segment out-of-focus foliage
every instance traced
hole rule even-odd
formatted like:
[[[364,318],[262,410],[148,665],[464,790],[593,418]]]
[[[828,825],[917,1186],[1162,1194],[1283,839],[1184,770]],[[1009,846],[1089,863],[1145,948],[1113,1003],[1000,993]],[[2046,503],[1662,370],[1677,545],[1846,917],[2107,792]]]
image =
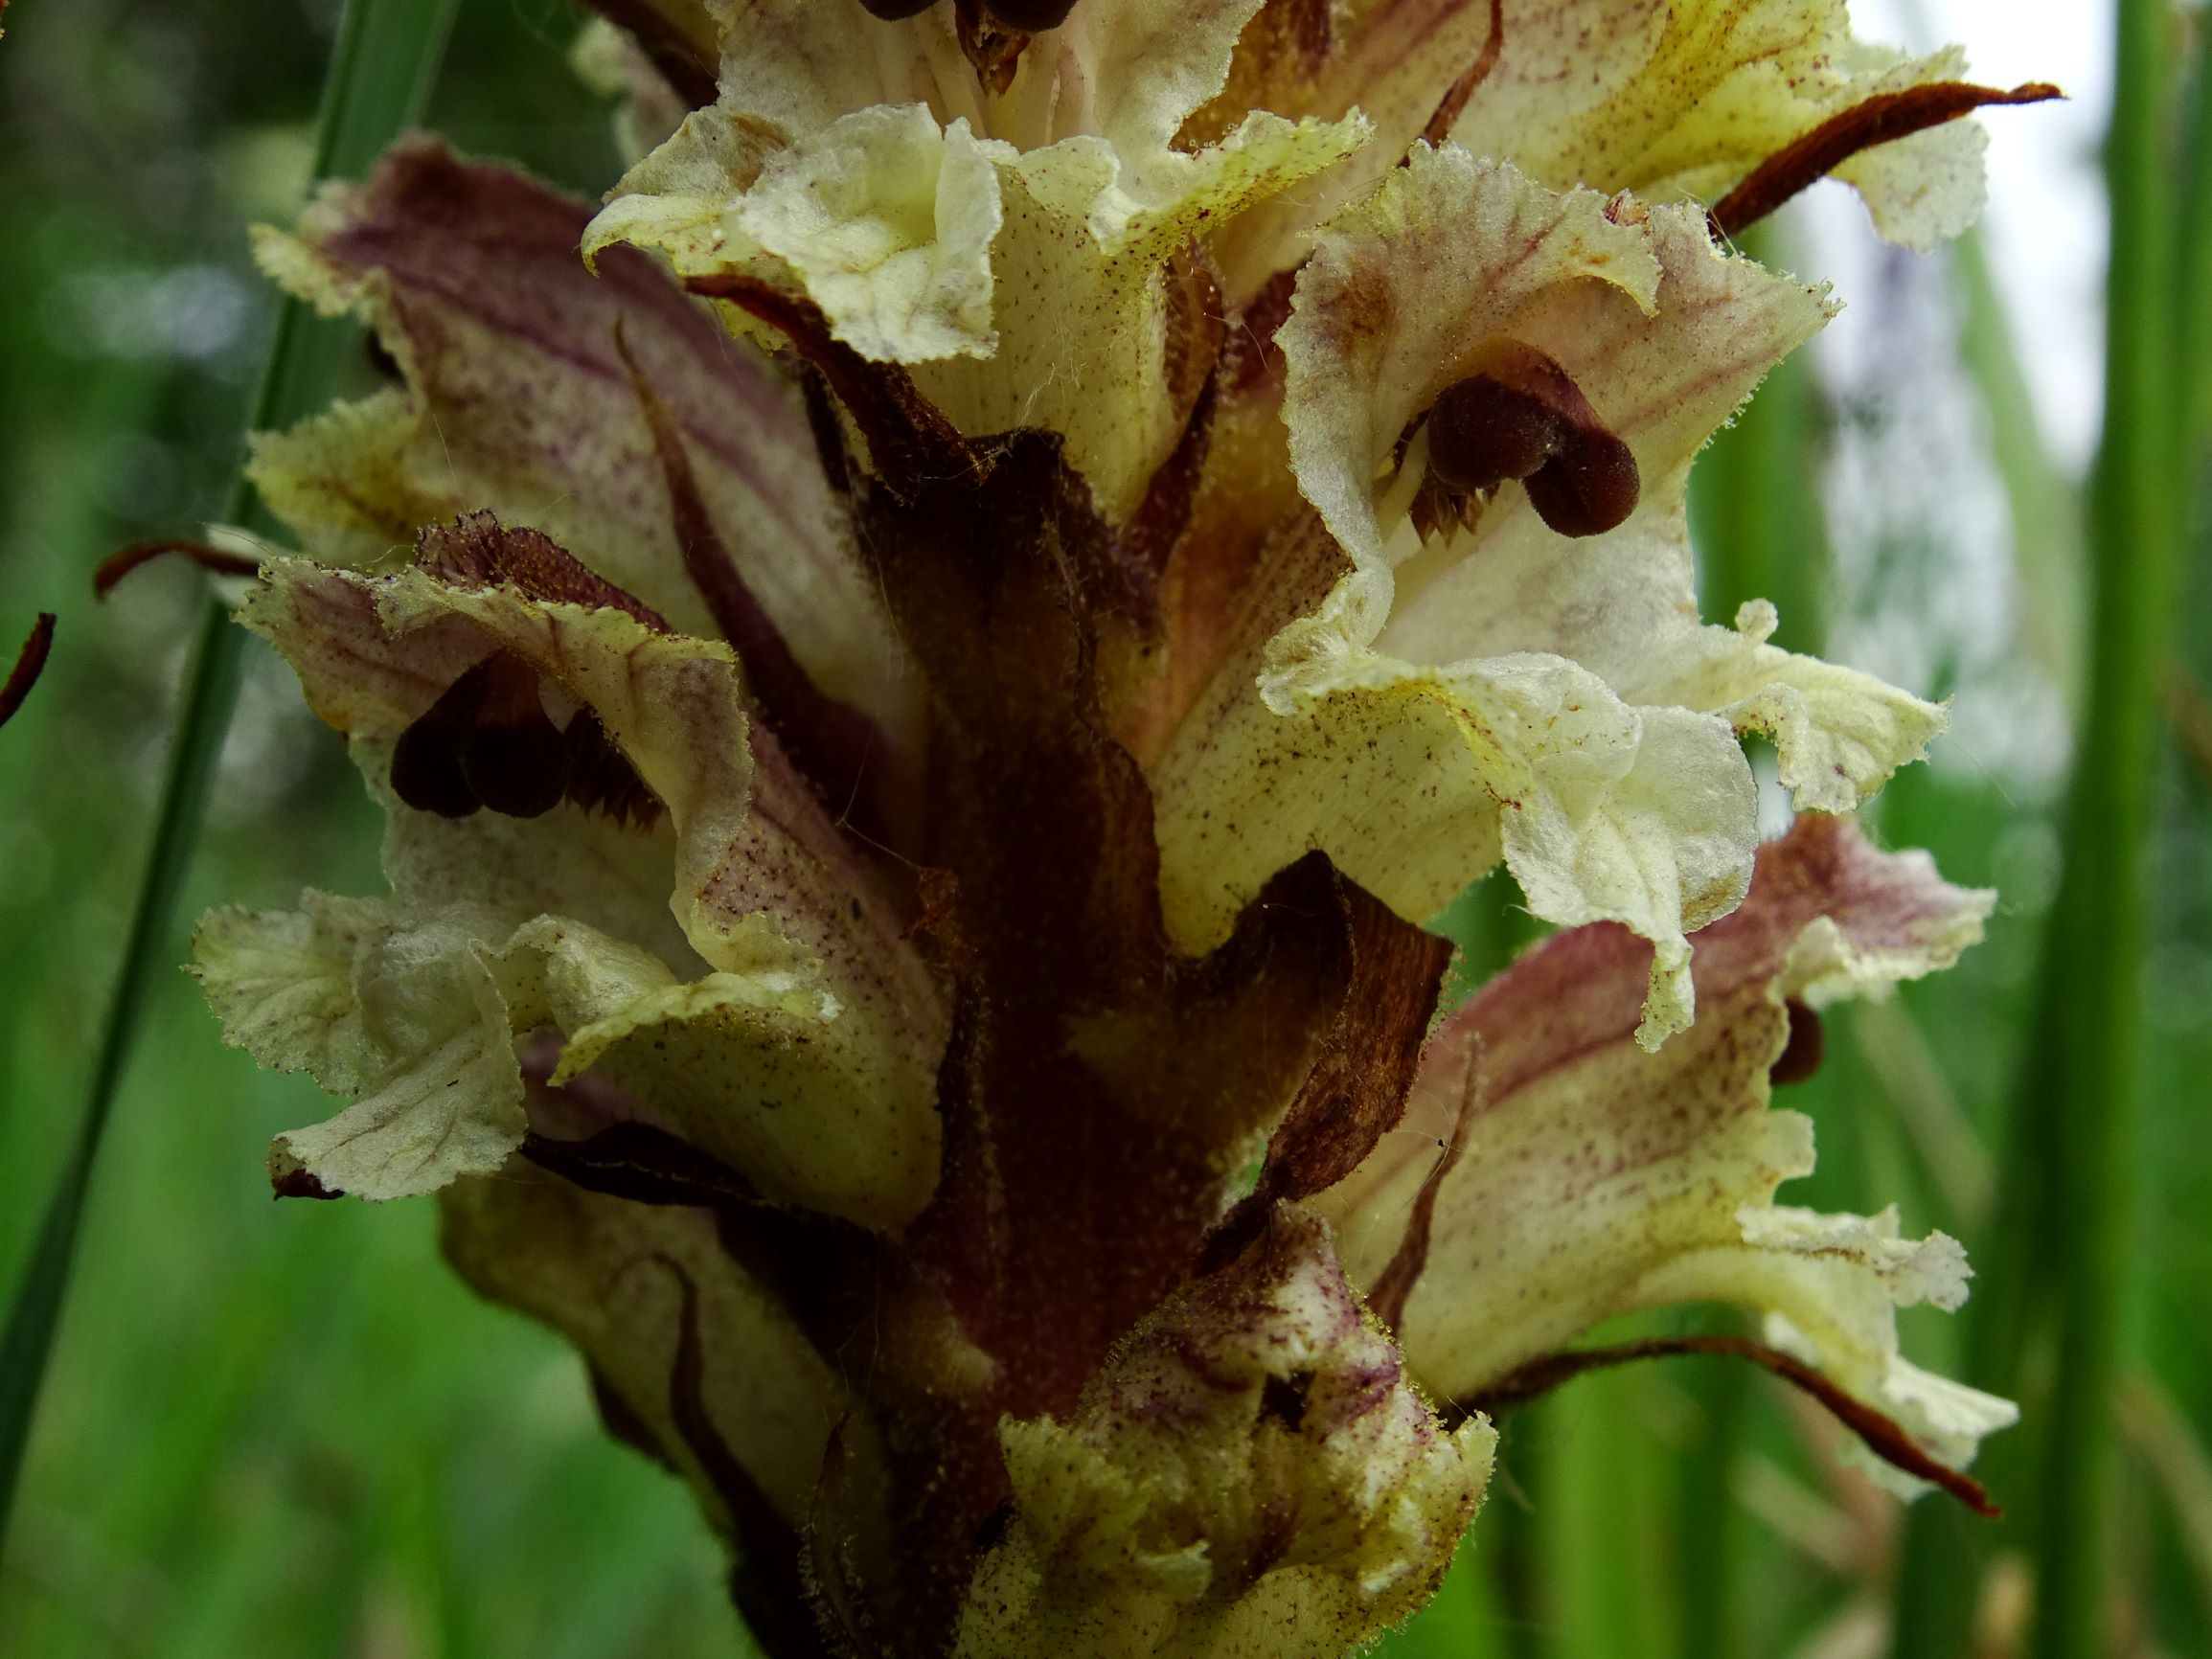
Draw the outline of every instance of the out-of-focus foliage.
[[[97,1183],[77,1282],[0,1577],[0,1653],[296,1656],[740,1654],[751,1650],[722,1600],[717,1553],[676,1484],[601,1435],[577,1362],[547,1335],[474,1302],[438,1264],[428,1206],[270,1205],[261,1157],[271,1131],[320,1115],[312,1090],[224,1049],[181,974],[153,1010]],[[224,499],[274,300],[247,264],[244,224],[295,209],[336,0],[17,0],[0,71],[0,636],[12,641],[38,607],[64,619],[50,675],[0,747],[0,1286],[13,1282],[81,1097],[203,579],[156,567],[95,611],[86,576],[101,554],[137,536],[190,533]],[[1958,733],[1889,787],[1870,819],[1883,843],[1931,847],[1949,878],[2003,892],[1987,942],[1951,973],[1829,1022],[1827,1065],[1790,1101],[1819,1124],[1821,1172],[1785,1196],[1838,1210],[1902,1197],[1908,1232],[1941,1226],[1968,1243],[1986,1292],[2027,1267],[1997,1246],[1994,1181],[2017,1084],[2058,851],[2073,500],[2030,460],[2007,338],[1973,247],[1931,261],[1889,256],[1874,291],[1850,294],[1888,351],[1790,364],[1699,465],[1707,615],[1762,593],[1783,605],[1783,643],[1881,670],[1918,693],[1957,696]],[[1884,1651],[1900,1512],[1815,1449],[1834,1430],[1784,1392],[1708,1358],[1588,1378],[1506,1422],[1492,1500],[1443,1597],[1388,1651],[1445,1659],[1598,1659],[1618,1654],[1869,1656]],[[2199,499],[2175,641],[2177,722],[2198,739],[2169,746],[2155,845],[2135,1273],[2128,1307],[2117,1654],[2212,1651],[2212,1334],[2200,1310],[2212,1272],[2212,760],[2211,516]],[[334,740],[308,716],[286,672],[257,647],[186,912],[213,900],[285,903],[302,884],[373,891],[375,819]],[[566,67],[578,14],[561,0],[467,0],[431,120],[458,144],[595,193],[617,169],[609,126]],[[1452,907],[1471,972],[1508,958],[1528,920],[1494,881]],[[2013,1653],[2027,1538],[2002,1532],[1979,1598],[1990,1656]],[[1907,1350],[1956,1371],[1950,1322],[1906,1315]],[[1976,556],[1951,509],[1980,489],[1998,522]],[[1765,256],[1809,267],[1787,221]]]

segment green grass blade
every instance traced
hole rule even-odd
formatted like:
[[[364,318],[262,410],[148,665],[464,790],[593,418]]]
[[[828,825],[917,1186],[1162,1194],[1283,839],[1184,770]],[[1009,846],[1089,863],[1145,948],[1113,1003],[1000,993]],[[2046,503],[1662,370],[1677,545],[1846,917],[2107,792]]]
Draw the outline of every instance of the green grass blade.
[[[92,1170],[148,997],[160,976],[171,968],[165,952],[240,679],[243,642],[221,604],[211,602],[202,621],[148,854],[98,1048],[84,1110],[0,1335],[0,1527],[11,1508],[39,1391],[59,1322]],[[458,0],[351,0],[327,79],[317,133],[316,176],[357,174],[422,109]],[[351,330],[290,302],[282,307],[254,411],[256,428],[287,423],[320,406]],[[243,480],[234,489],[226,518],[251,521],[257,510]]]
[[[2037,1611],[2033,1649],[2039,1659],[2092,1659],[2108,1651],[2113,1406],[2130,1254],[2149,846],[2161,723],[2158,693],[2178,589],[2181,455],[2176,416],[2174,199],[2164,144],[2172,21],[2165,0],[2119,0],[2114,110],[2106,159],[2113,231],[2108,306],[2106,421],[2091,511],[2091,620],[2086,703],[2064,829],[2064,868],[2047,942],[2043,1010],[2053,1040],[2040,1077],[2046,1102],[2027,1119],[2049,1126],[2055,1212],[2043,1220],[2061,1250],[2057,1377],[2039,1441],[2046,1449],[2038,1501]]]
[[[2105,159],[2114,232],[2108,291],[2106,423],[2089,507],[2083,596],[2090,616],[2077,700],[2076,756],[2063,827],[2063,875],[2043,940],[2038,1012],[2008,1127],[1992,1245],[1979,1255],[1986,1286],[1972,1311],[1972,1381],[2023,1399],[2023,1428],[1995,1442],[1986,1466],[1993,1489],[2018,1517],[1997,1529],[1971,1529],[1925,1505],[1914,1516],[1903,1558],[1895,1659],[1932,1659],[1965,1650],[1983,1567],[1995,1548],[2033,1547],[2037,1560],[2036,1659],[2090,1659],[2109,1650],[2114,1397],[2131,1242],[2149,844],[2160,725],[2158,685],[2175,614],[2183,478],[2186,374],[2175,336],[2196,335],[2177,276],[2202,256],[2192,246],[2176,264],[2173,175],[2165,147],[2172,57],[2163,0],[2119,0],[2116,97]],[[2000,373],[1991,398],[2019,406]],[[2044,608],[2073,611],[2063,586]]]
[[[2177,397],[2188,480],[2202,489],[2205,443],[2212,439],[2212,49],[2201,44],[2194,72],[2183,170],[2186,204],[2179,217],[2180,239],[2176,261],[2178,328],[2182,379]]]

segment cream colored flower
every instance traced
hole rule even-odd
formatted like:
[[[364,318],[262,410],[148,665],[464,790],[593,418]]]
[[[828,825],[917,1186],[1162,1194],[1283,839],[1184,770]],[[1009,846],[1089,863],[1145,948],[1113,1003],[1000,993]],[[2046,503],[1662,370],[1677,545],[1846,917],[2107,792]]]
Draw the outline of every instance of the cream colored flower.
[[[1855,44],[1829,0],[600,0],[593,74],[629,90],[628,131],[662,136],[596,212],[415,139],[260,251],[294,293],[371,323],[396,383],[257,445],[252,475],[310,557],[271,559],[242,614],[282,650],[386,810],[388,895],[209,918],[195,969],[231,1040],[353,1100],[328,1123],[279,1136],[271,1170],[282,1193],[442,1194],[448,1256],[473,1284],[556,1326],[585,1355],[607,1425],[682,1473],[736,1550],[738,1604],[770,1650],[1200,1659],[1350,1652],[1414,1610],[1439,1580],[1483,1493],[1498,1408],[1621,1353],[1574,1346],[1613,1313],[1722,1297],[1767,1316],[1750,1356],[1836,1408],[1896,1479],[1981,1497],[1962,1467],[2011,1409],[1904,1360],[1892,1310],[1964,1296],[1956,1244],[1774,1202],[1812,1164],[1810,1125],[1767,1098],[1805,1059],[1817,1004],[1946,966],[1989,906],[1837,821],[1927,744],[1942,711],[1863,676],[1771,648],[1772,607],[1699,620],[1683,495],[1696,453],[1836,302],[1731,253],[1724,234],[1840,167],[1889,234],[1917,244],[1958,227],[1977,198],[1976,136],[1946,121],[2001,96]],[[1559,935],[1440,1020],[1448,946],[1419,924],[1501,859]],[[1761,850],[1744,734],[1769,738],[1803,819]]]

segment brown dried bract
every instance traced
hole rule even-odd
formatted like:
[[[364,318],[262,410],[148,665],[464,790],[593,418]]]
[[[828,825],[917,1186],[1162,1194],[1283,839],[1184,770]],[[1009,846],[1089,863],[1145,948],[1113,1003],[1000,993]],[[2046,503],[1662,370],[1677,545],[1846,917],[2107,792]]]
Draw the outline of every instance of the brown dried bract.
[[[891,751],[875,722],[862,710],[820,691],[752,590],[712,520],[675,420],[644,374],[618,330],[617,345],[647,420],[666,483],[674,535],[687,572],[727,642],[739,652],[752,694],[792,761],[828,810],[854,823],[865,835],[880,841],[886,833],[886,815],[870,785],[886,775],[882,761]]]
[[[425,527],[417,540],[415,566],[450,586],[467,590],[508,585],[533,601],[618,609],[657,633],[673,631],[662,615],[615,584],[604,579],[537,530],[505,527],[491,511],[477,511],[461,514],[449,525]]]
[[[586,4],[628,34],[679,98],[694,110],[713,104],[718,99],[718,65],[702,46],[675,23],[664,7],[648,0],[584,0]]]
[[[1337,907],[1346,956],[1345,991],[1316,1058],[1270,1140],[1257,1187],[1224,1221],[1208,1245],[1208,1261],[1223,1261],[1240,1251],[1277,1203],[1311,1195],[1347,1177],[1402,1117],[1451,950],[1450,942],[1412,926],[1359,888],[1337,875],[1325,857],[1314,852],[1280,875],[1262,894],[1259,906]]]
[[[1369,1290],[1368,1301],[1377,1317],[1394,1331],[1402,1322],[1407,1302],[1426,1266],[1439,1193],[1464,1151],[1468,1120],[1474,1114],[1480,1084],[1481,1037],[1471,1029],[1453,1039],[1465,1050],[1464,1076],[1452,1102],[1450,1134],[1439,1148],[1438,1160],[1424,1182],[1415,1200],[1402,1240]]]
[[[733,304],[783,332],[803,360],[818,372],[859,427],[878,474],[894,492],[908,498],[928,484],[971,478],[985,467],[980,454],[896,365],[875,363],[832,336],[827,318],[812,301],[752,278],[736,275],[690,277],[685,285],[694,293]]]

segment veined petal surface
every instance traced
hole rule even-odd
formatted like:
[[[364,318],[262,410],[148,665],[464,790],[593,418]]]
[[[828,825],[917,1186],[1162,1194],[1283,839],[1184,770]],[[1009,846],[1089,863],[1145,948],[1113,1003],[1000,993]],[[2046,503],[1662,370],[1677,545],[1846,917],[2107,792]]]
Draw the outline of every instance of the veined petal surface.
[[[1679,1302],[1735,1300],[1785,1321],[1829,1377],[1898,1420],[1938,1460],[1963,1465],[1981,1435],[2013,1420],[2010,1403],[1928,1379],[1900,1356],[1892,1310],[1920,1302],[1954,1308],[1967,1294],[1964,1252],[1946,1236],[1901,1239],[1896,1216],[1825,1216],[1773,1204],[1777,1187],[1813,1170],[1813,1125],[1799,1113],[1769,1109],[1770,1071],[1810,1009],[1945,967],[1977,937],[1995,896],[1943,884],[1924,853],[1879,854],[1847,821],[1811,814],[1765,850],[1746,903],[1698,937],[1699,1021],[1654,1056],[1633,1041],[1648,947],[1623,929],[1600,924],[1561,935],[1530,952],[1438,1029],[1425,1055],[1402,1134],[1385,1141],[1356,1174],[1313,1202],[1335,1221],[1354,1281],[1372,1286],[1397,1256],[1425,1184],[1435,1180],[1425,1267],[1412,1284],[1398,1329],[1416,1375],[1442,1395],[1465,1399],[1614,1314]],[[1438,1146],[1461,1145],[1440,1176]]]
[[[536,527],[689,633],[712,633],[672,527],[661,460],[625,359],[626,352],[681,431],[706,507],[752,590],[822,689],[865,708],[894,735],[909,736],[911,692],[878,602],[850,549],[795,392],[750,346],[727,338],[704,308],[636,254],[613,254],[595,275],[577,258],[587,209],[508,170],[461,162],[432,139],[408,139],[390,151],[365,184],[326,186],[295,233],[259,232],[256,254],[280,284],[326,312],[361,315],[397,369],[401,383],[256,442],[250,475],[273,509],[319,559],[380,569],[404,559],[422,527],[485,510],[511,525]]]
[[[553,1081],[597,1065],[664,1121],[773,1197],[887,1226],[915,1215],[934,1186],[939,1136],[932,1090],[947,1017],[930,974],[901,942],[886,900],[773,745],[747,724],[742,675],[729,648],[658,631],[618,608],[537,601],[509,585],[459,586],[416,568],[383,578],[278,559],[244,612],[292,660],[318,713],[349,736],[390,816],[385,863],[395,893],[381,928],[324,899],[302,920],[231,918],[203,933],[201,972],[236,1040],[366,1096],[331,1129],[286,1136],[283,1150],[325,1187],[375,1197],[432,1190],[456,1175],[494,1169],[526,1129],[513,1041],[547,1023],[568,1037]],[[548,694],[594,719],[668,816],[667,829],[627,828],[569,806],[525,820],[484,810],[453,820],[403,806],[387,779],[396,741],[448,684],[493,653],[526,666]],[[423,1153],[333,1162],[325,1153],[368,1127]],[[266,957],[292,948],[308,989],[284,990]],[[363,1032],[376,1038],[374,1066],[358,1057]]]
[[[1772,731],[1802,806],[1847,808],[1924,747],[1941,714],[1867,677],[1783,654],[1764,643],[1771,612],[1750,613],[1751,633],[1700,626],[1696,616],[1685,507],[1689,464],[1771,365],[1826,321],[1826,296],[1715,249],[1696,214],[1581,192],[1556,195],[1504,164],[1425,148],[1322,236],[1282,332],[1290,458],[1300,488],[1352,566],[1318,607],[1220,672],[1154,770],[1168,919],[1181,940],[1209,942],[1280,862],[1314,846],[1407,917],[1429,916],[1503,854],[1538,913],[1564,924],[1621,920],[1655,944],[1646,1042],[1686,1026],[1693,1008],[1686,934],[1724,914],[1743,897],[1755,843],[1751,780],[1733,733]],[[1612,530],[1575,538],[1555,532],[1520,485],[1506,482],[1441,525],[1423,523],[1425,410],[1506,344],[1557,364],[1637,463],[1635,508]]]

